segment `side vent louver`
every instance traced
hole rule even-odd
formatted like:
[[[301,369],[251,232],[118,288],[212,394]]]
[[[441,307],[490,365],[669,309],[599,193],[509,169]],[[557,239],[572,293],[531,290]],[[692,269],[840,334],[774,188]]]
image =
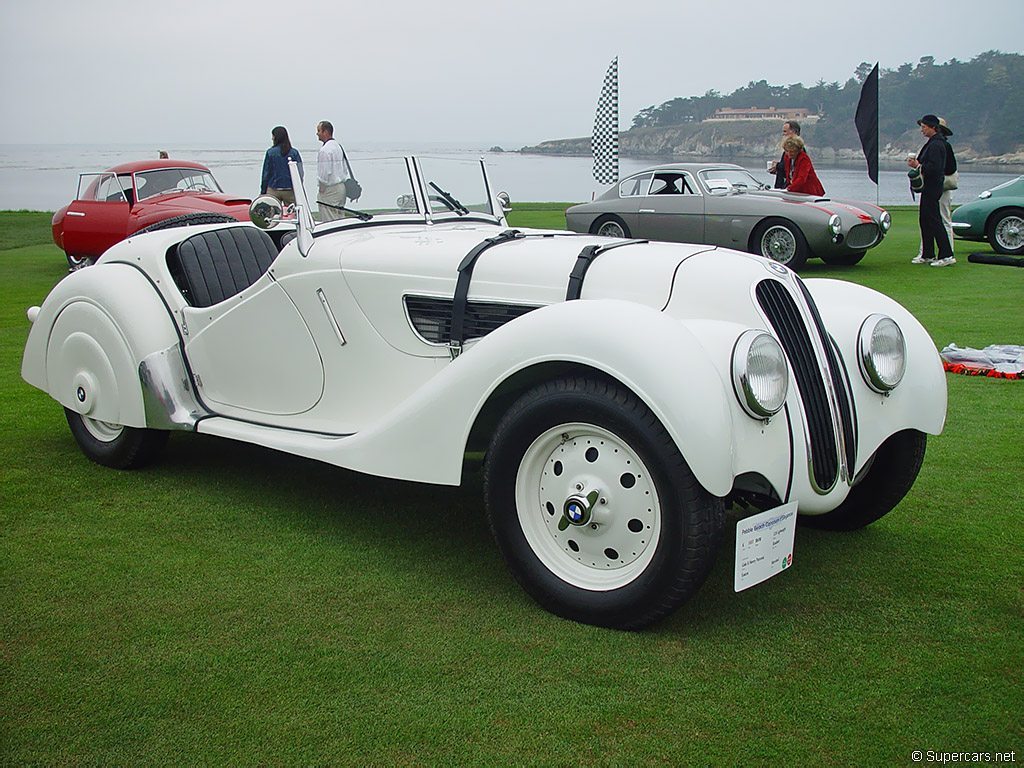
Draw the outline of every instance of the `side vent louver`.
[[[452,316],[452,299],[406,296],[404,300],[408,316],[417,334],[430,343],[447,344],[450,339]],[[466,339],[480,338],[495,330],[506,323],[539,307],[533,306],[517,305],[493,302],[468,301],[464,325]]]

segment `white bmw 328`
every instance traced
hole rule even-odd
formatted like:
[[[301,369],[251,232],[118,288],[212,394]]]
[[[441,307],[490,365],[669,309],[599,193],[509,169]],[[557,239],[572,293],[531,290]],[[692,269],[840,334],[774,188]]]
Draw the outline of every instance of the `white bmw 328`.
[[[264,229],[280,225],[281,211],[270,198],[254,200],[252,223],[186,227],[133,236],[107,250],[95,267],[69,274],[29,316],[32,325],[23,359],[22,378],[63,405],[73,437],[89,459],[114,468],[136,468],[156,458],[170,431],[196,432],[252,443],[369,474],[446,485],[460,485],[467,452],[483,453],[486,506],[497,543],[513,576],[540,605],[561,616],[602,626],[639,628],[668,615],[702,586],[725,539],[726,509],[744,509],[735,534],[736,588],[741,590],[791,565],[794,522],[841,530],[864,527],[891,511],[910,490],[922,465],[927,435],[942,432],[946,410],[945,378],[933,341],[909,311],[884,295],[846,281],[803,279],[770,259],[712,246],[663,243],[507,227],[504,196],[494,193],[482,162],[410,157],[368,163],[361,200],[349,204],[342,219],[313,225],[310,200],[299,194],[296,235],[280,251]]]

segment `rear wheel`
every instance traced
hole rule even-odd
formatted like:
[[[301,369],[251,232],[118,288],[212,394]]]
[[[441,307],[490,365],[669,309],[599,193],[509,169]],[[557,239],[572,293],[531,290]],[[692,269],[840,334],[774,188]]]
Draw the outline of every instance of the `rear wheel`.
[[[994,250],[1000,253],[1012,255],[1019,255],[1024,254],[1024,209],[1016,208],[1009,208],[998,212],[990,219],[986,228],[987,237]]]
[[[907,494],[917,478],[924,459],[927,438],[924,433],[914,430],[905,430],[892,435],[880,447],[859,474],[849,494],[842,504],[834,510],[825,514],[800,516],[800,522],[810,527],[832,530],[850,531],[862,528],[878,520],[894,508]]]
[[[226,223],[238,223],[237,219],[223,214],[207,213],[190,213],[166,219],[143,228],[132,234],[139,234],[186,226],[191,226]]]
[[[820,257],[824,263],[833,266],[852,266],[858,264],[864,258],[866,251],[852,253],[834,254]]]
[[[724,525],[724,504],[701,487],[666,431],[650,410],[634,395],[613,382],[581,377],[543,383],[521,397],[503,417],[492,439],[485,466],[485,491],[492,530],[512,575],[539,604],[555,614],[585,623],[629,629],[641,628],[669,614],[689,598],[705,580],[717,554]]]
[[[804,266],[808,257],[809,249],[801,230],[790,221],[782,219],[767,219],[758,225],[751,239],[750,251],[771,259],[796,271]]]
[[[628,238],[631,236],[629,228],[620,217],[611,214],[607,214],[598,218],[591,227],[590,232],[600,236],[622,238]]]
[[[71,432],[83,453],[91,460],[102,465],[118,469],[135,469],[150,463],[158,457],[168,438],[168,431],[129,427],[93,419],[65,407],[65,413]]]

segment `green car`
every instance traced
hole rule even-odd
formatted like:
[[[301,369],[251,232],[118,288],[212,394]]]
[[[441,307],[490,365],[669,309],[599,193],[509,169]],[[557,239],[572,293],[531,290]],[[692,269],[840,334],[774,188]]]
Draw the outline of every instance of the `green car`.
[[[994,250],[1000,253],[1014,255],[1024,254],[1024,175],[981,193],[978,199],[957,208],[952,214],[952,227],[956,238],[974,241],[988,241]]]

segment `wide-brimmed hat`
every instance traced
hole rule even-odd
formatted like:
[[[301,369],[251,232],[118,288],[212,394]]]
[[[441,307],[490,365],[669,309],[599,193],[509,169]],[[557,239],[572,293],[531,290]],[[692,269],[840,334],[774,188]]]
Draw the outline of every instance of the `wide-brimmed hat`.
[[[940,117],[938,119],[939,125],[939,129],[944,136],[948,137],[953,135],[953,131],[949,128],[944,118]]]
[[[940,120],[935,114],[927,114],[917,121],[917,125],[926,125],[935,129],[940,129]]]

